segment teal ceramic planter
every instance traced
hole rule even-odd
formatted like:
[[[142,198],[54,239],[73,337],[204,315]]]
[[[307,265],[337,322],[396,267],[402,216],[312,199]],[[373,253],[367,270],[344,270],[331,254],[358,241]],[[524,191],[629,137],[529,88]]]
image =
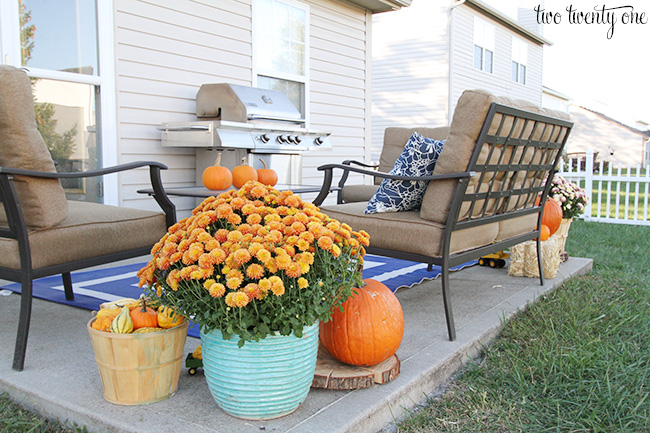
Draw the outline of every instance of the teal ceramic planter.
[[[211,393],[220,408],[230,415],[240,418],[262,420],[280,417],[295,411],[305,399],[310,389],[315,371],[317,358],[319,327],[318,323],[303,329],[303,337],[273,335],[256,342],[248,342],[242,347],[238,348],[238,338],[234,337],[230,340],[224,340],[220,331],[205,333],[201,332],[201,339],[204,373]]]

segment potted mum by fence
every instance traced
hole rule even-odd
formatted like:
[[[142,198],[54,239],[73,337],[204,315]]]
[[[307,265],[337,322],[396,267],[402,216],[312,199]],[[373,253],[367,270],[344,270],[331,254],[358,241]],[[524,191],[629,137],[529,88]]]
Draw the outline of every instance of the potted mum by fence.
[[[200,325],[204,368],[210,390],[218,405],[230,415],[250,419],[268,419],[292,413],[307,396],[316,365],[319,320],[329,321],[332,311],[344,302],[361,281],[357,270],[369,241],[367,232],[357,232],[322,213],[311,203],[305,202],[288,190],[281,192],[252,180],[242,187],[205,200],[186,218],[173,225],[152,251],[153,258],[139,273],[140,283],[154,297]]]
[[[555,200],[560,204],[562,211],[562,221],[557,231],[558,236],[561,238],[560,249],[566,260],[569,256],[564,249],[572,219],[584,213],[586,206],[588,202],[588,198],[584,190],[576,184],[566,179],[560,175],[555,174],[549,194],[549,196]]]

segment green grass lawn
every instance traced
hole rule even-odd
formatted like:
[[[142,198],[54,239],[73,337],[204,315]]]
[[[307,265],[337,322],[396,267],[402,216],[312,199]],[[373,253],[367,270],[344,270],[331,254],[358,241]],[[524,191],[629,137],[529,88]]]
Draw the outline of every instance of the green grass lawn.
[[[592,274],[572,279],[509,321],[494,343],[484,351],[481,360],[471,364],[449,386],[442,396],[430,399],[424,408],[399,425],[399,432],[646,432],[650,429],[650,293],[648,281],[650,274],[650,227],[630,226],[575,221],[572,226],[566,248],[570,255],[595,258]]]
[[[473,363],[451,382],[442,396],[430,399],[425,407],[398,425],[399,432],[575,432],[650,432],[650,301],[650,227],[633,226],[573,221],[566,248],[570,255],[594,258],[594,268],[591,274],[570,280],[506,323],[503,331],[484,352],[480,361]],[[79,432],[84,430],[69,430],[28,413],[2,396],[0,400],[0,432]]]

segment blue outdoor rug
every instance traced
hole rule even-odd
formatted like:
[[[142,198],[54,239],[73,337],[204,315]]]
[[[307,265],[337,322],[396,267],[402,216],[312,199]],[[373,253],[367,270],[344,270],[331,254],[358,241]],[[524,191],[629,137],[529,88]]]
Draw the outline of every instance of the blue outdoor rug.
[[[40,299],[90,310],[98,310],[101,303],[126,298],[138,298],[143,291],[138,286],[137,272],[147,263],[139,263],[88,271],[78,271],[71,274],[75,297],[74,301],[66,301],[61,276],[57,275],[34,280],[33,285],[33,297]],[[363,277],[375,279],[382,282],[393,291],[402,288],[409,288],[426,280],[435,279],[442,272],[440,267],[434,266],[432,272],[427,272],[427,264],[370,255],[365,255]],[[19,283],[11,283],[1,287],[20,294],[21,288]],[[198,325],[192,324],[188,332],[189,336],[199,337]],[[475,265],[478,261],[472,261],[465,264],[452,268],[452,270],[459,270],[467,266]]]

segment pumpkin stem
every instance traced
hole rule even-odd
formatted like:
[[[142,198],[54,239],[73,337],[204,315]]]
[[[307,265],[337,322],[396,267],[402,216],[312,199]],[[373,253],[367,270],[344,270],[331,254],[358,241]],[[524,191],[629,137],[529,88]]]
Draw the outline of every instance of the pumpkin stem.
[[[141,294],[140,298],[141,304],[141,312],[145,313],[147,310],[146,302],[144,294]]]
[[[259,158],[259,161],[263,164],[263,168],[266,169],[267,169],[267,165],[265,161],[261,158]]]
[[[215,166],[220,166],[222,155],[222,154],[223,153],[219,152],[215,161]]]

